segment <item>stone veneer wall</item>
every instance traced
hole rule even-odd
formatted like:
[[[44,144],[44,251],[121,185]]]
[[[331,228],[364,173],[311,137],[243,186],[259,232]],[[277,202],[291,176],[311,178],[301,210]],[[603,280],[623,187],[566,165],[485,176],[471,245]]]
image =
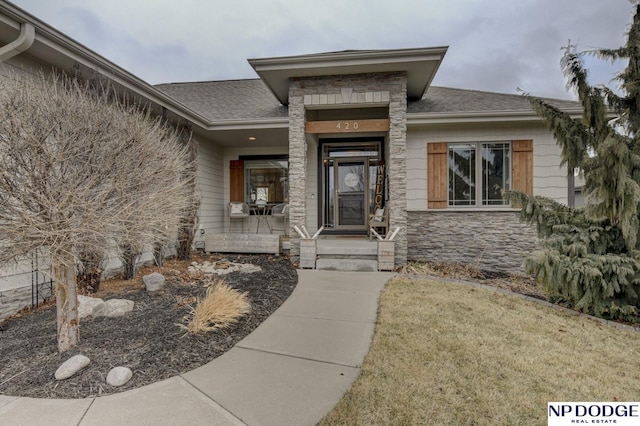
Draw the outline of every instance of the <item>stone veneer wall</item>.
[[[408,259],[414,261],[426,261],[460,263],[475,266],[481,269],[511,272],[525,272],[522,265],[525,257],[539,247],[536,231],[533,227],[520,222],[518,212],[491,212],[438,211],[426,212],[408,212]]]
[[[351,107],[355,105],[380,107],[385,105],[389,107],[390,128],[387,140],[386,158],[390,197],[388,201],[391,229],[401,228],[395,240],[396,264],[406,264],[407,256],[406,169],[406,122],[407,94],[405,73],[371,73],[367,74],[298,78],[292,79],[289,89],[289,157],[290,205],[289,210],[291,226],[306,222],[307,209],[306,202],[307,164],[307,144],[305,132],[305,115],[306,107],[321,108]],[[294,239],[292,247],[292,256],[296,258],[298,245]],[[291,228],[290,235],[295,238],[296,234]],[[350,133],[354,138],[360,136],[356,133]]]

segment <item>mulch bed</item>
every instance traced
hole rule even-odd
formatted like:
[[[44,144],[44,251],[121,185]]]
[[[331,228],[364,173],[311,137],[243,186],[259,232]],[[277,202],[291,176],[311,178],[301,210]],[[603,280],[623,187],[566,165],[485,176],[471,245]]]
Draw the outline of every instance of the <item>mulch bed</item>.
[[[44,398],[83,398],[119,392],[156,382],[194,369],[225,353],[257,327],[287,299],[297,284],[297,274],[287,258],[267,256],[224,256],[231,262],[258,264],[263,270],[252,274],[235,272],[225,276],[224,281],[241,292],[248,292],[252,310],[231,329],[197,336],[189,334],[177,324],[186,325],[185,317],[195,305],[195,299],[205,296],[206,282],[200,277],[188,276],[186,269],[190,262],[167,261],[163,268],[146,268],[140,271],[136,280],[106,281],[96,296],[104,299],[123,298],[135,301],[134,311],[121,318],[86,318],[81,321],[80,330],[81,343],[75,348],[63,354],[58,354],[55,328],[55,305],[19,315],[0,324],[0,394]],[[59,365],[75,354],[84,354],[92,360],[89,366],[71,378],[61,381],[55,379],[54,374]],[[129,367],[133,372],[133,378],[123,386],[116,388],[105,383],[108,370],[117,366]],[[162,290],[154,293],[145,292],[140,276],[156,270],[164,274],[167,280]],[[220,255],[193,259],[199,261],[220,259]]]

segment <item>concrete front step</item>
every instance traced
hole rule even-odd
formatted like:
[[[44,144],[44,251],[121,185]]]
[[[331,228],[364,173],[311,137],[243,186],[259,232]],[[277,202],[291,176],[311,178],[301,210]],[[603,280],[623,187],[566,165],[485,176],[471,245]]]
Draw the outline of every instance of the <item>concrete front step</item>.
[[[378,271],[378,264],[377,260],[353,258],[335,258],[323,257],[316,260],[316,269],[321,270],[350,271]]]
[[[320,256],[357,256],[377,256],[377,242],[363,239],[354,240],[344,239],[317,239],[317,254]]]

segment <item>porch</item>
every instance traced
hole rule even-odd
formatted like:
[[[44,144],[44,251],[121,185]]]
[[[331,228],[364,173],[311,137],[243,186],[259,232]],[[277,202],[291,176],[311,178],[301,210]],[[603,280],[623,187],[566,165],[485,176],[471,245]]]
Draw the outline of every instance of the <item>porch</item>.
[[[205,239],[205,251],[211,253],[246,253],[256,254],[260,253],[278,255],[289,252],[295,244],[300,250],[300,269],[336,270],[341,271],[392,271],[394,267],[394,241],[385,241],[371,240],[364,236],[339,237],[327,236],[321,236],[316,239],[301,239],[279,234],[253,233],[226,233],[222,234],[210,234]]]

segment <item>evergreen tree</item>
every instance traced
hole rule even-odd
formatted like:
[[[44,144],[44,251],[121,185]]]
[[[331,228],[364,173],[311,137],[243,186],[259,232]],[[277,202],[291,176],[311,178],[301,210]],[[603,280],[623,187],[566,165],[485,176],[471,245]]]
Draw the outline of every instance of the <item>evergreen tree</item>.
[[[506,198],[523,206],[521,214],[522,219],[536,225],[540,236],[542,249],[532,254],[525,262],[526,272],[535,274],[538,282],[547,288],[552,300],[562,302],[579,310],[605,318],[639,321],[640,300],[640,252],[638,208],[640,201],[640,6],[638,4],[625,46],[618,49],[606,49],[578,54],[570,44],[566,49],[561,64],[568,81],[567,86],[576,92],[583,110],[582,117],[575,118],[541,99],[525,94],[537,113],[549,126],[561,148],[562,162],[570,172],[580,170],[584,175],[584,193],[588,204],[583,208],[571,208],[544,197],[530,196],[513,191],[504,193]],[[607,60],[628,60],[628,65],[617,77],[622,95],[607,87],[596,87],[589,84],[582,60],[583,54],[591,54]]]

